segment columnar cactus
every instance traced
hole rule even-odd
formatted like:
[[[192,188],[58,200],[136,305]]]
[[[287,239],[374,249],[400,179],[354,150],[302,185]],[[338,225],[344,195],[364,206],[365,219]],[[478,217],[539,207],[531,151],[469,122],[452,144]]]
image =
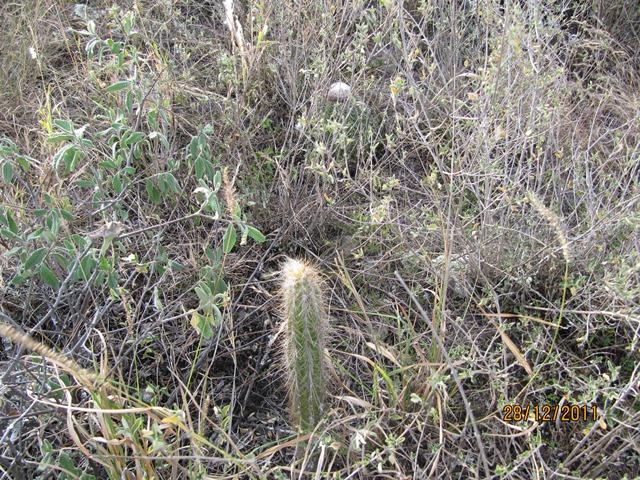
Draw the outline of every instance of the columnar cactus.
[[[282,268],[282,312],[284,319],[284,360],[289,390],[289,395],[292,419],[302,431],[310,431],[317,425],[322,413],[326,384],[326,370],[324,350],[328,320],[325,309],[322,282],[316,269],[304,262],[289,258]]]

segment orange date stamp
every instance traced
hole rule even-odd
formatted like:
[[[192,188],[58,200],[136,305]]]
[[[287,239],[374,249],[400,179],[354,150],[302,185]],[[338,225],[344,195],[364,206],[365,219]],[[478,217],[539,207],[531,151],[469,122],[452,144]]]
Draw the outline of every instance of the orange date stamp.
[[[556,404],[528,404],[524,405],[516,404],[507,404],[502,409],[502,417],[505,422],[518,422],[528,420],[532,420],[540,423],[545,422],[554,422],[558,423],[563,422],[598,421],[598,407],[594,405]]]

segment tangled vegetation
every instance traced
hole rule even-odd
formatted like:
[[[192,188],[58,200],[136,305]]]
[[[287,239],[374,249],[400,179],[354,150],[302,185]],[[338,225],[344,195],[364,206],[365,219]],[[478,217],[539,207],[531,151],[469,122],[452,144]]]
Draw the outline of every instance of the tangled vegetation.
[[[640,476],[640,13],[637,1],[387,0],[328,2],[317,0],[98,0],[85,3],[50,0],[6,0],[0,6],[0,479],[489,478],[634,478]],[[290,414],[291,373],[282,367],[282,315],[279,272],[288,257],[306,259],[321,272],[332,332],[309,350],[313,366],[327,358],[311,417],[299,429]],[[581,408],[574,419],[540,415],[543,406]]]

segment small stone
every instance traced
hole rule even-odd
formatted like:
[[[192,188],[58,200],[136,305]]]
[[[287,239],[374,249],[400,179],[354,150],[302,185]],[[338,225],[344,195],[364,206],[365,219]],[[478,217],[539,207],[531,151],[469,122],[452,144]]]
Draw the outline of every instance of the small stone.
[[[86,20],[87,20],[87,5],[85,4],[75,4],[73,10],[75,16],[81,19]]]
[[[327,98],[332,101],[343,101],[347,99],[351,94],[351,88],[348,84],[341,82],[334,82],[330,87],[328,91]]]

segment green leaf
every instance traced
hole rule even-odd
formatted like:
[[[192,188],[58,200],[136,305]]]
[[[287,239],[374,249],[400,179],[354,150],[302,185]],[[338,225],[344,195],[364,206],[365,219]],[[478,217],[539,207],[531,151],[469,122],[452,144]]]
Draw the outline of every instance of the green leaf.
[[[49,216],[47,217],[46,224],[54,239],[58,235],[60,227],[60,213],[56,210],[52,210]]]
[[[217,305],[214,304],[212,307],[213,313],[213,319],[214,326],[218,326],[221,324],[222,320],[222,314]]]
[[[123,143],[128,146],[134,144],[138,143],[143,138],[143,134],[140,132],[131,132],[130,134],[126,135],[124,139],[123,138]]]
[[[50,442],[45,439],[42,440],[41,449],[43,455],[37,468],[37,472],[43,472],[47,470],[53,461],[53,447]]]
[[[108,159],[110,160],[101,161],[98,165],[100,166],[98,167],[109,169],[116,169],[117,167],[116,163],[112,160]]]
[[[23,249],[24,248],[19,246],[10,249],[5,252],[4,255],[6,258],[10,258],[14,256],[19,255],[22,253]]]
[[[204,282],[200,282],[195,288],[195,291],[199,299],[201,308],[205,308],[210,302],[213,295],[208,285]]]
[[[156,177],[157,186],[160,192],[162,197],[165,197],[168,190],[168,185],[165,174],[160,175]]]
[[[50,258],[52,258],[56,263],[59,267],[66,271],[69,268],[70,264],[70,260],[63,255],[59,253],[52,253]]]
[[[1,235],[6,238],[11,240],[22,241],[22,238],[8,229],[0,229],[0,235]]]
[[[3,178],[5,183],[10,184],[13,178],[13,168],[10,162],[9,163],[8,161],[3,164],[2,168],[2,172]]]
[[[13,234],[18,234],[18,228],[17,224],[14,219],[13,216],[10,211],[7,211],[6,217],[8,226],[10,230]]]
[[[107,283],[110,288],[115,291],[118,287],[118,278],[116,273],[111,271],[108,275],[107,279]]]
[[[178,272],[184,270],[186,267],[182,264],[178,262],[173,260],[169,260],[168,262],[168,266],[170,270],[174,272]]]
[[[112,181],[111,181],[113,189],[116,194],[120,194],[122,192],[123,188],[122,181],[119,175],[116,175],[112,177]]]
[[[73,123],[69,121],[61,119],[55,119],[52,123],[59,129],[66,133],[73,134],[74,130]]]
[[[93,271],[97,264],[96,260],[91,256],[87,255],[82,259],[80,263],[80,267],[76,272],[75,276],[77,280],[88,281],[91,277]]]
[[[60,149],[56,153],[53,158],[53,168],[57,171],[64,158],[66,164],[70,159],[73,160],[73,156],[75,156],[75,152],[77,151],[77,147],[72,144],[67,144]],[[68,156],[70,154],[71,158]]]
[[[87,189],[91,189],[96,186],[96,182],[94,178],[90,178],[92,179],[81,179],[74,182],[74,185],[80,188]]]
[[[60,286],[60,282],[53,271],[47,267],[47,265],[43,263],[40,268],[40,278],[48,285],[57,290]]]
[[[193,137],[188,146],[188,156],[193,160],[197,157],[198,149],[198,144],[197,137]]]
[[[263,243],[266,239],[265,235],[260,232],[259,230],[254,227],[247,225],[247,232],[250,237],[255,241],[259,243]]]
[[[10,283],[13,285],[18,286],[23,284],[27,279],[25,276],[17,274],[11,279]]]
[[[213,288],[212,293],[213,291],[214,295],[223,294],[227,291],[227,285],[223,278],[219,277],[213,283]]]
[[[223,250],[226,255],[231,252],[236,243],[237,236],[234,224],[230,223],[224,235],[223,240]]]
[[[160,204],[162,200],[161,197],[161,193],[159,189],[155,185],[152,179],[147,179],[145,185],[146,190],[150,200],[154,204]]]
[[[79,145],[85,148],[94,148],[95,144],[91,141],[92,140],[80,138],[82,139],[78,139]]]
[[[64,452],[60,452],[58,459],[58,464],[64,473],[64,478],[76,478],[79,476],[79,472],[73,461],[69,455]]]
[[[213,337],[213,328],[214,318],[209,315],[200,315],[198,312],[194,311],[190,322],[191,326],[196,330],[199,335],[206,339],[209,339]]]
[[[47,252],[47,248],[42,247],[36,250],[31,254],[25,263],[24,267],[27,271],[41,264]]]
[[[197,179],[199,179],[203,178],[205,171],[205,167],[206,167],[204,159],[201,157],[197,157],[195,161],[195,175]]]
[[[29,170],[30,166],[30,157],[28,157],[23,155],[19,155],[15,157],[18,164],[25,172]]]
[[[241,237],[240,244],[242,246],[246,245],[248,236],[248,229],[246,224],[240,224]]]
[[[18,152],[18,150],[16,145],[12,142],[9,140],[5,138],[3,138],[3,140],[0,144],[0,155],[4,156],[8,156]]]
[[[123,30],[126,35],[130,35],[132,31],[135,24],[135,19],[134,14],[132,11],[128,11],[123,17],[122,26],[123,24]]]
[[[55,133],[57,134],[52,134],[48,136],[47,141],[49,143],[59,143],[72,140],[76,137],[75,136],[71,134],[61,133]]]
[[[73,171],[77,165],[81,157],[81,151],[77,147],[73,146],[71,148],[67,149],[63,155],[63,159],[67,173]]]
[[[220,189],[222,182],[222,178],[220,170],[219,170],[215,172],[213,179],[214,189],[216,192]]]
[[[128,81],[119,81],[114,83],[107,87],[105,91],[108,92],[114,92],[119,91],[130,86],[130,82]]]
[[[29,241],[38,240],[43,237],[43,234],[45,230],[43,227],[40,227],[28,235],[26,241]]]
[[[134,96],[132,91],[130,90],[129,90],[126,95],[125,104],[126,109],[128,113],[133,113]]]
[[[164,174],[164,178],[166,183],[171,189],[174,193],[179,193],[183,192],[178,182],[172,173],[168,172]]]
[[[206,207],[219,216],[221,211],[219,203],[215,195],[211,195],[209,198],[209,201]]]
[[[164,309],[162,302],[160,298],[158,287],[156,286],[153,291],[153,303],[154,307],[157,312],[162,312]]]
[[[65,209],[60,209],[60,214],[65,220],[70,222],[74,220],[75,217],[74,217],[73,213]]]

